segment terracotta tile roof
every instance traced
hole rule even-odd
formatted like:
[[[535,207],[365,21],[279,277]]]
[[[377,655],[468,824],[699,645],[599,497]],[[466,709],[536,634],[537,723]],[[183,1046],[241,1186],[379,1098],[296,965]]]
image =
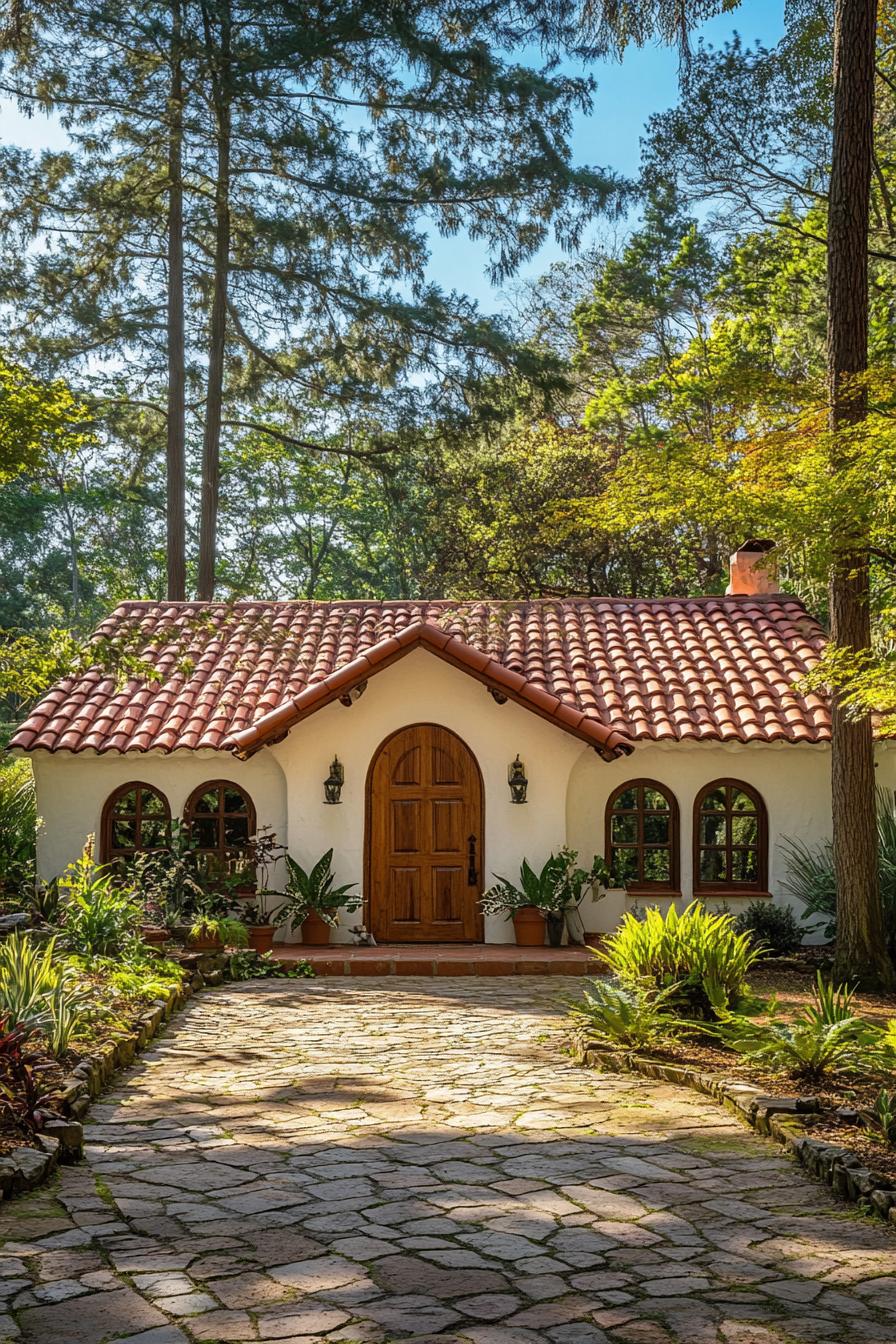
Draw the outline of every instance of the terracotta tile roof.
[[[133,648],[154,669],[155,679],[134,678],[123,684],[100,665],[55,686],[31,713],[9,744],[22,750],[118,752],[209,748],[250,752],[419,644],[612,756],[640,740],[820,742],[830,740],[830,708],[822,695],[799,693],[794,684],[816,663],[825,639],[819,625],[795,598],[779,595],[679,599],[578,598],[521,602],[270,602],[210,603],[131,602],[120,605],[93,636]]]

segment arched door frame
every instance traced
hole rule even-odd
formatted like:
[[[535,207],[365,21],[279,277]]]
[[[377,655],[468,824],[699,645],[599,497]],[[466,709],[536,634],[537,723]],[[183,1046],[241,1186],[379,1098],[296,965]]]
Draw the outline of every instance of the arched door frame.
[[[372,931],[372,793],[374,773],[379,758],[392,741],[401,734],[415,728],[433,728],[447,733],[455,739],[466,752],[478,779],[480,802],[479,841],[477,859],[479,880],[476,892],[477,911],[476,916],[476,940],[465,945],[473,946],[484,942],[484,916],[477,902],[485,888],[486,839],[485,835],[486,813],[486,795],[484,779],[477,757],[466,741],[459,733],[443,724],[431,721],[417,721],[403,725],[388,734],[379,744],[371,755],[366,775],[365,786],[364,856],[363,869],[363,914],[365,927]]]

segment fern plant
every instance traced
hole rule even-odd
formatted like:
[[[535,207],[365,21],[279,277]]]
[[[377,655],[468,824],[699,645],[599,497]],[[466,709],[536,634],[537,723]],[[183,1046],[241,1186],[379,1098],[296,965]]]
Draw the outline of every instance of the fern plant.
[[[607,938],[597,956],[625,986],[650,985],[658,992],[674,986],[679,1001],[698,1016],[711,1016],[718,1004],[724,1009],[742,997],[746,989],[746,977],[751,966],[763,955],[763,949],[754,945],[748,933],[737,933],[732,917],[725,913],[710,913],[700,902],[694,902],[679,917],[673,905],[664,916],[655,906],[645,910],[641,919],[627,911],[617,930]]]
[[[673,1041],[680,1032],[681,1020],[672,1010],[672,1001],[678,988],[674,985],[657,993],[649,990],[642,985],[626,986],[596,979],[583,993],[583,1002],[572,1006],[569,1013],[576,1024],[585,1027],[594,1039],[618,1047],[633,1049],[656,1049]]]
[[[714,1033],[722,1042],[754,1064],[789,1073],[808,1083],[818,1083],[830,1076],[875,1072],[892,1066],[893,1057],[882,1030],[852,1013],[851,1005],[853,994],[845,985],[833,986],[819,974],[814,991],[815,1004],[804,1007],[791,1023],[774,1019],[775,1007],[772,1003],[772,1020],[764,1024],[732,1013],[725,1014]]]

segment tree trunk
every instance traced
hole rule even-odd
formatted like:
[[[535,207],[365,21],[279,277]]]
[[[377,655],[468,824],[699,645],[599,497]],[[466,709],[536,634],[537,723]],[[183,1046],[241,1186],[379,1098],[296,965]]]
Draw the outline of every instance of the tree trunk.
[[[828,310],[827,351],[831,434],[846,434],[865,419],[868,398],[863,381],[868,355],[868,296],[867,251],[873,143],[877,0],[834,0],[834,129],[829,201],[827,270]],[[893,985],[894,970],[886,949],[879,889],[873,740],[870,716],[851,717],[845,709],[842,693],[835,692],[833,708],[832,778],[833,835],[837,889],[837,974],[871,984]],[[837,645],[857,653],[870,647],[870,596],[868,540],[852,530],[838,536],[834,519],[834,544],[829,589],[832,638]],[[848,437],[833,438],[833,469],[849,451]]]
[[[225,1],[220,10],[218,69],[212,80],[216,122],[217,157],[215,192],[215,243],[212,304],[209,333],[208,375],[202,462],[199,555],[197,594],[200,600],[212,600],[214,593],[220,470],[220,440],[226,343],[231,220],[230,205],[231,121],[229,68],[230,64],[230,5]],[[215,60],[210,23],[206,13],[206,43],[211,59]]]
[[[169,181],[167,331],[168,382],[166,467],[167,471],[167,595],[170,600],[184,600],[186,596],[185,349],[182,156],[183,152],[183,79],[181,45],[181,0],[172,0],[171,75],[169,104],[168,155]]]

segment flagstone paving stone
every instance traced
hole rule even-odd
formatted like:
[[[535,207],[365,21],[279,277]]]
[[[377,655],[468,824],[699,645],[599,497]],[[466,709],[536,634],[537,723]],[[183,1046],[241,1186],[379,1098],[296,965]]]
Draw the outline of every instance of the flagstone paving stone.
[[[315,1344],[323,1340],[379,1344],[683,1344],[896,1344],[896,1235],[835,1201],[771,1143],[753,1134],[709,1100],[667,1084],[579,1069],[559,1051],[566,989],[543,977],[488,979],[370,979],[232,985],[196,998],[90,1115],[86,1162],[62,1170],[55,1185],[0,1206],[0,1340],[30,1344]]]

